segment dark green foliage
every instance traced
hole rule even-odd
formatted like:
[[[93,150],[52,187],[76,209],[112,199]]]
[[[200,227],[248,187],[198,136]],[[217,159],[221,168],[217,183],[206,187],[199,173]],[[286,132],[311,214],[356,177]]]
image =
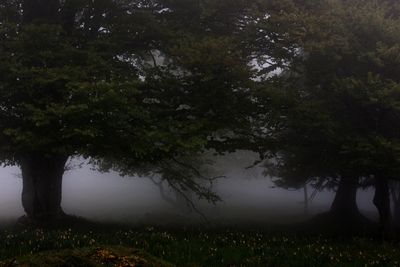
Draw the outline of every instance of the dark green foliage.
[[[21,164],[22,160],[40,157],[49,160],[56,157],[84,156],[103,168],[119,170],[123,174],[143,173],[151,167],[156,172],[158,166],[214,148],[221,152],[236,149],[231,146],[218,146],[220,139],[225,141],[241,129],[245,129],[250,124],[245,109],[250,106],[249,95],[251,68],[248,64],[249,56],[245,43],[240,39],[244,31],[243,24],[249,9],[245,1],[235,1],[234,5],[229,1],[118,1],[104,0],[94,1],[58,0],[27,1],[5,1],[0,6],[0,161],[5,164]],[[194,190],[208,199],[212,196],[208,193],[200,193],[200,187],[187,175],[185,190]]]
[[[399,80],[400,62],[397,55],[400,41],[400,22],[397,17],[390,16],[394,9],[379,1],[331,1],[307,2],[301,1],[290,15],[282,18],[292,27],[287,29],[288,40],[295,42],[298,49],[297,56],[288,60],[288,66],[281,78],[285,80],[288,86],[284,94],[288,100],[282,107],[283,125],[278,132],[282,145],[277,154],[277,161],[270,162],[277,167],[277,173],[287,178],[279,181],[282,185],[298,187],[309,179],[339,178],[343,176],[360,177],[381,176],[397,178],[400,155],[400,139]]]

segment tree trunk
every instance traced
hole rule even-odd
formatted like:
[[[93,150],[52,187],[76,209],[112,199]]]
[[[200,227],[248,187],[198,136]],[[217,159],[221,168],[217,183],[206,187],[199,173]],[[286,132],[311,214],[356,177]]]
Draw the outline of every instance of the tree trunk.
[[[307,183],[305,183],[303,188],[304,192],[304,215],[307,216],[309,215],[309,201],[308,192]]]
[[[375,176],[375,194],[373,200],[374,205],[377,207],[379,213],[380,229],[383,234],[389,233],[391,230],[391,217],[390,198],[390,194],[388,181],[386,178]]]
[[[393,207],[393,214],[392,218],[393,226],[397,227],[395,228],[400,228],[400,182],[398,181],[393,181],[391,184],[391,192]]]
[[[394,202],[393,213],[393,223],[396,228],[400,228],[400,199],[396,199],[396,202]]]
[[[64,214],[61,207],[62,191],[62,179],[68,157],[64,156],[32,156],[21,159],[21,168],[23,181],[22,202],[24,209],[29,219],[37,221],[49,221],[57,219],[63,216]]]
[[[339,185],[333,202],[330,209],[330,212],[332,216],[338,219],[345,220],[356,220],[360,217],[360,213],[356,201],[358,186],[358,180],[350,177],[342,177],[339,182]]]

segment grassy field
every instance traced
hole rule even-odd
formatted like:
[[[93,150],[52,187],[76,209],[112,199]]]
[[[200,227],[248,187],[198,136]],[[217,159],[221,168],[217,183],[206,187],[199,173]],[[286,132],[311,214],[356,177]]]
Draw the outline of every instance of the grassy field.
[[[153,227],[133,227],[84,223],[80,225],[44,229],[35,227],[18,226],[0,230],[0,266],[117,266],[121,267],[138,266],[268,266],[276,267],[301,266],[400,266],[400,251],[398,242],[383,242],[363,235],[356,237],[341,237],[337,235],[325,235],[305,233],[301,231],[274,230],[227,229],[222,227],[211,228]]]

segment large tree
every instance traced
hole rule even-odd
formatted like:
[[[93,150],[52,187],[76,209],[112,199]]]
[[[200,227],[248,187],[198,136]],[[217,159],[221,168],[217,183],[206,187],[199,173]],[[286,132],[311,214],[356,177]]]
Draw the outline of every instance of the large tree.
[[[290,8],[282,11],[282,25],[289,25],[286,29],[286,38],[296,46],[297,56],[287,59],[287,66],[280,77],[286,85],[280,94],[284,100],[278,107],[281,111],[280,127],[270,129],[276,134],[279,146],[276,152],[276,158],[271,161],[282,178],[279,184],[296,187],[311,179],[319,184],[330,180],[337,189],[336,196],[331,208],[331,215],[345,219],[357,218],[356,194],[360,179],[374,178],[376,191],[374,202],[380,213],[383,225],[388,220],[389,200],[387,180],[398,178],[400,138],[399,81],[400,62],[398,57],[400,38],[400,23],[397,5],[388,1],[337,1],[285,1]]]
[[[0,161],[5,164],[16,164],[21,167],[23,180],[22,204],[29,218],[40,220],[49,220],[62,217],[61,198],[62,179],[66,161],[73,156],[83,156],[104,167],[113,168],[124,174],[130,174],[165,164],[169,161],[179,162],[179,157],[195,154],[226,140],[237,129],[248,124],[248,118],[237,107],[246,107],[249,83],[251,72],[244,43],[238,40],[243,30],[243,20],[248,9],[242,0],[230,7],[229,1],[172,1],[98,0],[94,1],[78,0],[7,0],[0,4]],[[214,199],[210,192],[195,183],[175,177],[172,182],[187,190],[192,190],[204,197]]]

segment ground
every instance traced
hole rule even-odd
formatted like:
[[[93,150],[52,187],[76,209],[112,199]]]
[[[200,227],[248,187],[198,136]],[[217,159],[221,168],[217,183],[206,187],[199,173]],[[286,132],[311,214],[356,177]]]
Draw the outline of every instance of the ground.
[[[264,227],[200,226],[195,227],[171,226],[167,227],[107,225],[103,224],[86,222],[71,225],[41,227],[36,225],[21,225],[0,229],[0,267],[13,266],[40,267],[65,266],[111,266],[177,266],[181,267],[214,266],[247,266],[251,267],[262,266],[284,267],[299,266],[380,266],[400,266],[400,257],[399,242],[395,240],[383,241],[376,236],[371,234],[371,230],[365,229],[351,236],[311,230],[316,227],[292,226],[278,227],[268,226]]]
[[[151,256],[136,249],[128,248],[120,246],[100,246],[98,247],[84,248],[74,249],[54,250],[27,255],[7,260],[0,262],[0,267],[16,266],[14,267],[48,267],[73,266],[96,267],[106,266],[111,267],[171,267],[172,265]]]

